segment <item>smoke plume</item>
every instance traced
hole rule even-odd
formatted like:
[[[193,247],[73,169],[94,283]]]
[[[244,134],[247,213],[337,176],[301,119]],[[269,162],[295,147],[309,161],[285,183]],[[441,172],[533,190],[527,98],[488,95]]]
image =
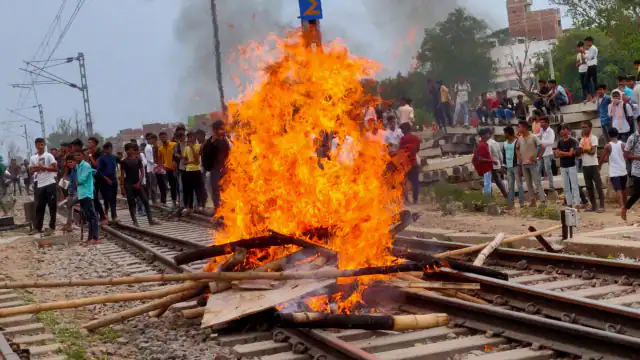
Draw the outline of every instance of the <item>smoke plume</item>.
[[[320,23],[324,42],[339,38],[344,40],[354,54],[371,58],[381,63],[385,69],[379,76],[387,76],[410,70],[425,29],[444,19],[457,5],[460,0],[322,0],[324,18]],[[181,10],[176,19],[174,29],[175,37],[182,49],[176,53],[179,78],[176,100],[178,113],[185,115],[210,112],[219,109],[219,95],[216,87],[210,0],[182,0]],[[239,46],[252,40],[261,41],[270,33],[283,33],[287,28],[300,26],[298,2],[294,0],[217,0],[223,67],[224,88],[227,100],[234,98],[237,94],[236,84],[230,79],[239,73],[237,64],[226,61]]]

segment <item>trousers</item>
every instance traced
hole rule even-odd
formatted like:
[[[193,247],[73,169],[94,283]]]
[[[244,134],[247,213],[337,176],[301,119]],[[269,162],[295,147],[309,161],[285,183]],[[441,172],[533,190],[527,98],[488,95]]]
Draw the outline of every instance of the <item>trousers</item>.
[[[83,214],[88,225],[88,240],[98,240],[99,234],[99,223],[94,204],[93,199],[89,198],[84,198],[78,200],[80,204]]]
[[[125,182],[125,191],[130,214],[131,218],[134,222],[137,222],[136,211],[136,199],[141,203],[145,210],[148,218],[151,223],[152,219],[152,216],[148,200],[144,190],[141,188],[136,188],[135,184],[132,184]]]
[[[575,165],[570,167],[565,167],[560,169],[561,174],[563,181],[563,191],[568,206],[578,205],[581,201],[579,193],[579,187],[577,173],[577,169]]]
[[[554,189],[553,183],[553,179],[552,162],[555,156],[551,155],[546,155],[548,156],[544,156],[540,159],[538,159],[537,164],[539,173],[541,174],[543,169],[548,178],[549,189]]]
[[[454,120],[456,123],[461,112],[462,112],[463,121],[465,126],[469,126],[469,107],[468,103],[464,102],[457,102],[455,107],[454,116]]]
[[[117,218],[116,200],[117,198],[117,181],[112,180],[112,184],[103,183],[100,190],[104,201],[104,209],[105,213],[110,211],[112,220]]]
[[[591,166],[583,166],[582,168],[584,177],[585,185],[587,189],[588,197],[591,204],[592,210],[597,210],[596,199],[595,195],[597,191],[599,202],[600,209],[604,209],[604,195],[603,186],[600,174],[598,170],[598,166],[593,165]]]
[[[535,199],[535,194],[537,193],[541,202],[546,200],[546,196],[543,189],[540,174],[536,165],[534,164],[522,165],[523,170],[523,174],[527,185],[527,190],[532,201]],[[535,189],[533,188],[535,184]]]
[[[517,183],[518,196],[520,205],[524,205],[525,200],[524,193],[522,177],[519,172],[518,167],[507,168],[508,199],[509,204],[513,206],[515,198],[515,187]]]
[[[419,181],[419,167],[416,163],[406,174],[406,179],[405,184],[411,184],[412,192],[412,198],[414,203],[417,203],[419,196],[419,190],[420,186]],[[407,186],[405,185],[404,197],[407,202],[408,200],[408,193]]]
[[[211,198],[213,203],[216,210],[219,208],[221,200],[220,194],[221,192],[220,182],[224,174],[224,169],[215,169],[210,171],[210,175],[209,179],[210,183]]]
[[[184,202],[184,206],[189,209],[194,209],[194,200],[196,201],[198,206],[203,207],[202,188],[202,173],[198,170],[195,171],[186,171],[182,173],[182,177]]]
[[[39,232],[42,231],[44,220],[45,208],[48,207],[50,219],[49,228],[55,230],[56,222],[57,210],[56,191],[57,185],[55,183],[40,187],[36,187],[34,197],[36,208],[35,210],[36,214],[36,221],[34,225],[35,230]]]

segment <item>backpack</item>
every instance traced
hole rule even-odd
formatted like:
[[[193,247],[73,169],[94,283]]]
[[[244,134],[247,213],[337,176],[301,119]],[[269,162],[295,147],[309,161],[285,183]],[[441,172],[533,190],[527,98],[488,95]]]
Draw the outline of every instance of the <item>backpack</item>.
[[[573,98],[571,92],[566,88],[564,88],[565,91],[567,95],[568,100],[567,98],[567,102],[568,101],[567,105],[571,105],[573,102]]]

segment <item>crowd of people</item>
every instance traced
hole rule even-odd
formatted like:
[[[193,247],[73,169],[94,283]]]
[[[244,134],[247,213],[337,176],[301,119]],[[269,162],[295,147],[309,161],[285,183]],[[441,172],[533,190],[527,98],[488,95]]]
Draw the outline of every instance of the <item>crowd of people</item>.
[[[139,144],[136,138],[124,145],[124,152],[115,154],[113,145],[109,142],[100,145],[98,138],[90,137],[85,145],[80,138],[60,145],[60,149],[46,150],[45,140],[41,138],[35,140],[36,152],[23,167],[17,166],[13,160],[9,168],[12,182],[21,193],[20,181],[14,181],[14,175],[26,171],[28,178],[33,178],[35,213],[33,233],[53,234],[56,228],[57,207],[67,208],[67,221],[63,228],[64,232],[72,230],[73,207],[79,205],[88,227],[88,244],[99,244],[99,226],[107,222],[108,214],[111,222],[118,222],[117,201],[118,192],[126,198],[133,225],[138,226],[138,215],[146,216],[150,225],[159,224],[152,216],[149,199],[153,205],[170,206],[185,212],[203,211],[209,195],[215,208],[220,205],[220,182],[224,174],[225,163],[232,143],[227,136],[223,121],[215,121],[212,126],[212,135],[206,139],[206,132],[199,130],[187,130],[183,124],[177,126],[170,140],[166,132],[145,134],[145,142]],[[49,227],[43,231],[45,210],[49,207]],[[26,192],[31,187],[27,180],[25,184]],[[210,185],[204,184],[207,177]]]

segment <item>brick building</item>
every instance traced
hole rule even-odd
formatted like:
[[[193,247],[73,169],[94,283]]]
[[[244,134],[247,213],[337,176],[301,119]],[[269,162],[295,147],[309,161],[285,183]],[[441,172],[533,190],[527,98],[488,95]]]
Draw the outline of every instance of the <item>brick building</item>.
[[[563,32],[562,30],[560,8],[553,8],[531,11],[532,0],[507,0],[507,5],[509,32],[512,38],[523,37],[532,40],[546,40],[557,39]]]

